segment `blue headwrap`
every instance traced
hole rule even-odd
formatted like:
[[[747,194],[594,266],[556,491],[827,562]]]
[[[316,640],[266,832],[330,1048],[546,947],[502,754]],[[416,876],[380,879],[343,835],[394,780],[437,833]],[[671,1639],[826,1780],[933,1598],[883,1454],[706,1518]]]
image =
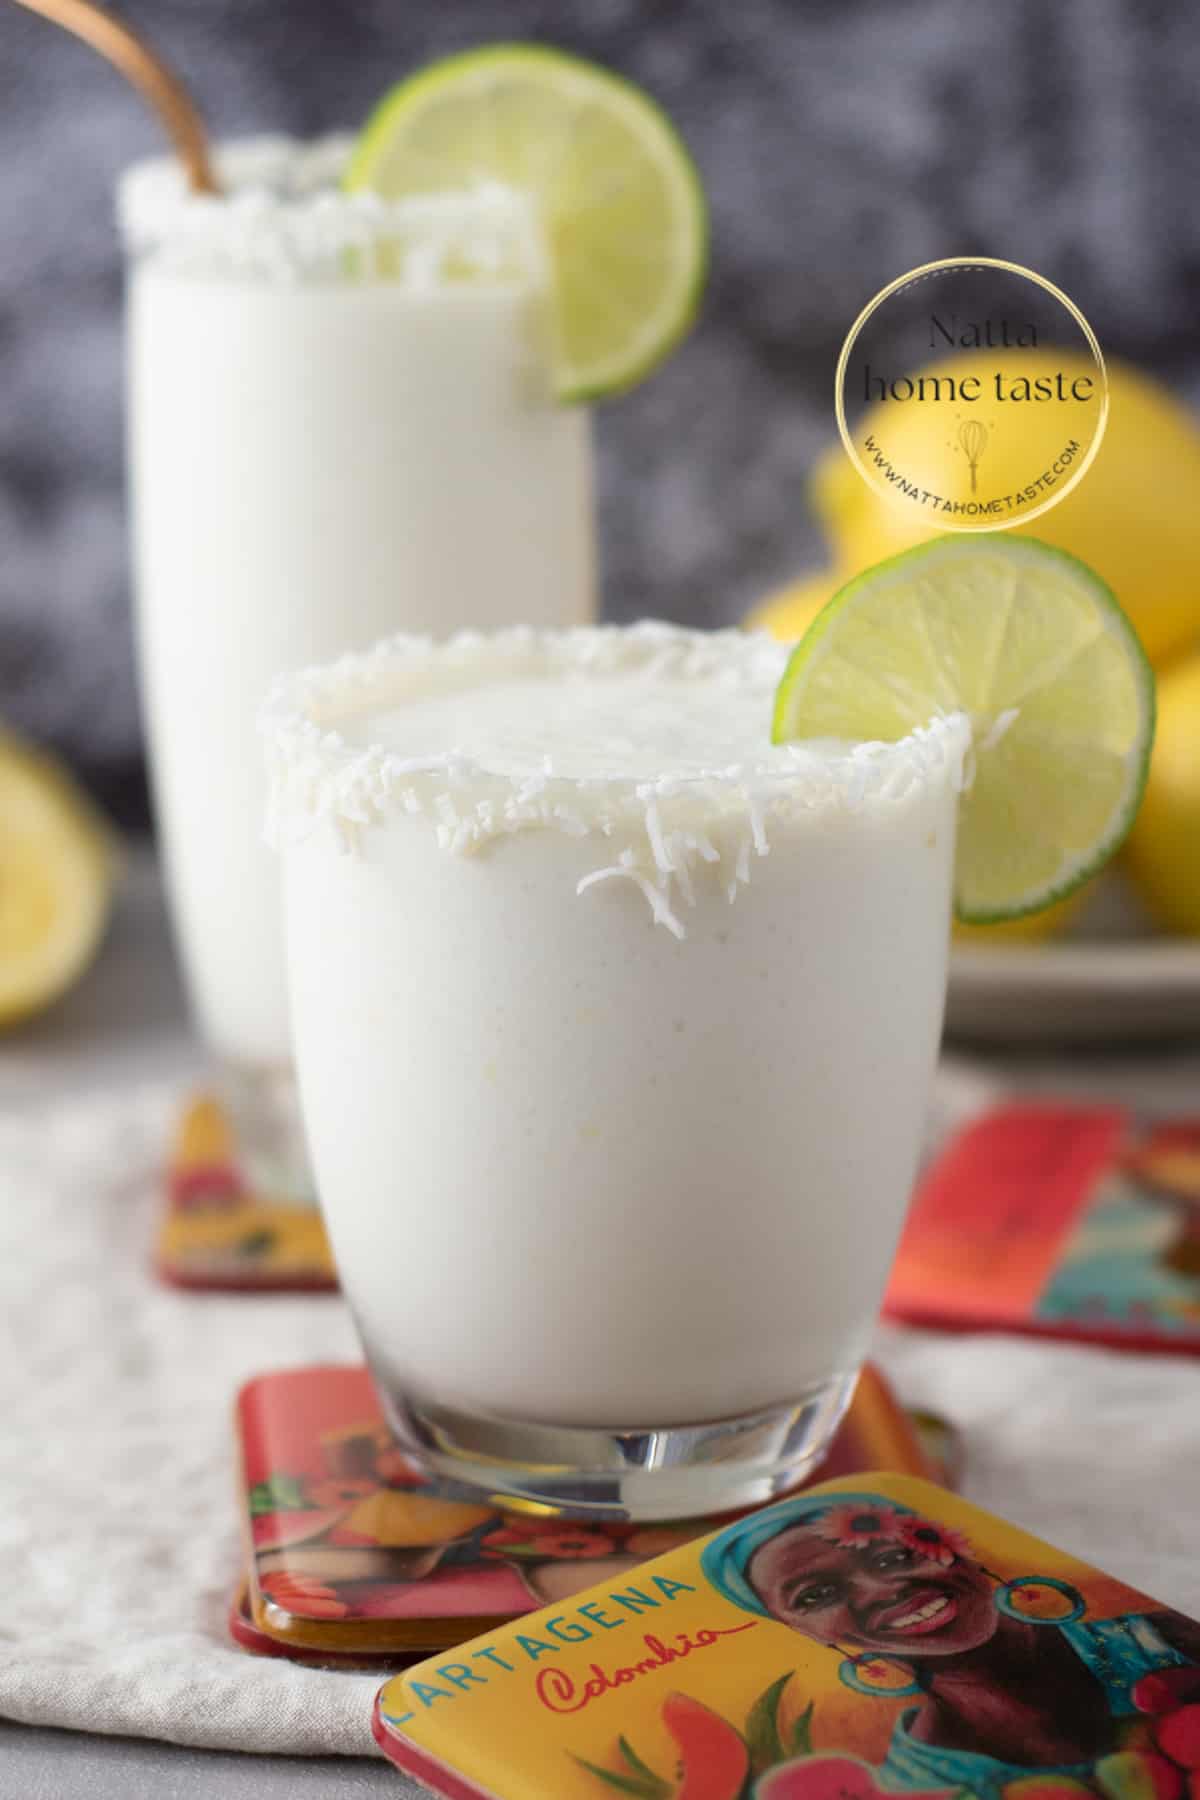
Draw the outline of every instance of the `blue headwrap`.
[[[769,1618],[771,1613],[750,1584],[747,1572],[753,1556],[764,1545],[792,1524],[816,1522],[837,1507],[858,1506],[872,1510],[886,1508],[895,1514],[911,1516],[912,1509],[870,1493],[842,1492],[822,1495],[802,1495],[736,1521],[706,1544],[701,1555],[701,1570],[712,1586],[739,1607]]]

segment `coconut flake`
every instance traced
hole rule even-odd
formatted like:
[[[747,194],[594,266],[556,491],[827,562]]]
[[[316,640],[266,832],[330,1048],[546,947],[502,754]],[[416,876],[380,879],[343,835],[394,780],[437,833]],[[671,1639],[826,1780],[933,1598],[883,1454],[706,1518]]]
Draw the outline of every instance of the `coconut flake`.
[[[641,671],[675,681],[743,683],[762,696],[764,722],[785,654],[767,638],[739,632],[698,633],[650,621],[631,627],[596,627],[548,633],[518,626],[488,636],[466,631],[435,648],[427,637],[402,637],[277,683],[261,714],[270,777],[269,838],[281,849],[330,824],[346,848],[393,817],[426,818],[444,852],[471,855],[501,835],[547,829],[607,846],[602,864],[575,883],[578,894],[614,878],[630,881],[644,895],[655,919],[679,938],[685,934],[674,899],[694,905],[702,869],[732,901],[750,880],[751,857],[768,855],[771,835],[830,812],[902,808],[932,782],[948,781],[957,790],[967,777],[971,732],[963,716],[937,719],[895,744],[769,746],[765,725],[762,758],[681,774],[668,768],[652,783],[598,767],[579,777],[556,774],[548,753],[538,773],[503,774],[455,748],[423,757],[403,757],[377,743],[355,745],[338,727],[404,701],[431,667],[464,683],[515,676]]]
[[[364,283],[384,281],[424,295],[466,278],[498,285],[547,286],[548,259],[535,212],[527,197],[492,181],[481,181],[461,192],[388,201],[370,192],[346,193],[339,184],[354,139],[341,133],[307,145],[281,136],[244,139],[218,146],[214,162],[223,189],[218,195],[192,193],[177,159],[157,158],[135,164],[118,186],[118,222],[131,254],[175,274],[234,278],[278,287],[310,282]]]

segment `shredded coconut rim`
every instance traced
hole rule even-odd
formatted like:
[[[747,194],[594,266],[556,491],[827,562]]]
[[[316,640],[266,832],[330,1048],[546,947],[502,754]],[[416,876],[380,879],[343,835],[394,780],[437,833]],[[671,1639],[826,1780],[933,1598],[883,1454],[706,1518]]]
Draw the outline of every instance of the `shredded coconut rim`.
[[[825,813],[855,814],[899,807],[934,783],[961,789],[970,748],[970,724],[961,713],[937,719],[896,743],[770,745],[771,702],[788,650],[767,636],[734,630],[698,632],[656,622],[551,632],[520,626],[490,634],[463,632],[442,643],[402,634],[368,651],[277,681],[260,714],[270,775],[268,836],[281,849],[327,827],[345,848],[353,848],[365,833],[402,814],[427,824],[446,853],[473,854],[505,835],[545,829],[597,841],[597,866],[576,884],[579,893],[613,880],[629,881],[643,892],[656,920],[681,938],[698,879],[717,879],[731,901],[749,880],[753,859],[768,854],[773,831]],[[563,772],[548,754],[539,768],[503,765],[447,744],[413,757],[364,738],[363,721],[406,703],[515,680],[634,674],[669,683],[725,686],[761,704],[762,746],[733,763],[663,769],[649,778],[600,765]]]
[[[271,285],[386,282],[419,292],[464,283],[543,288],[548,281],[548,260],[534,210],[527,197],[491,181],[462,192],[388,201],[368,192],[347,194],[338,185],[354,138],[339,133],[308,144],[277,135],[234,141],[217,147],[213,162],[223,191],[216,195],[192,193],[179,161],[164,156],[136,164],[123,175],[117,189],[117,219],[130,254],[166,272],[196,277],[229,278]]]

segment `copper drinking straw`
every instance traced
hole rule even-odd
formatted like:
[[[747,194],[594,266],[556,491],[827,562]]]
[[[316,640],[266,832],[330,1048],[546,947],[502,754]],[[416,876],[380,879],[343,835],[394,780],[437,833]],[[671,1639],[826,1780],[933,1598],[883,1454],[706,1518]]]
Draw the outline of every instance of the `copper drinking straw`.
[[[190,94],[172,70],[130,28],[89,0],[16,0],[20,4],[50,20],[87,43],[124,75],[156,113],[184,166],[190,188],[197,193],[217,193],[219,189],[213,173],[206,130]]]

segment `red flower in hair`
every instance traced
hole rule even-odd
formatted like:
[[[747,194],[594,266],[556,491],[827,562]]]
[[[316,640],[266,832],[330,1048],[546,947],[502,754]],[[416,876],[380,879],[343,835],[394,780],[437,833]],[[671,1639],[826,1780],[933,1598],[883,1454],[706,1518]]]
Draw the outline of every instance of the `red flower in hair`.
[[[842,1548],[864,1549],[883,1539],[894,1539],[898,1533],[898,1516],[892,1507],[881,1505],[846,1503],[832,1508],[815,1523],[815,1528],[820,1536]]]
[[[896,1535],[906,1546],[926,1559],[948,1567],[959,1557],[967,1557],[971,1551],[968,1541],[960,1532],[929,1520],[911,1516],[901,1516],[897,1522]]]

